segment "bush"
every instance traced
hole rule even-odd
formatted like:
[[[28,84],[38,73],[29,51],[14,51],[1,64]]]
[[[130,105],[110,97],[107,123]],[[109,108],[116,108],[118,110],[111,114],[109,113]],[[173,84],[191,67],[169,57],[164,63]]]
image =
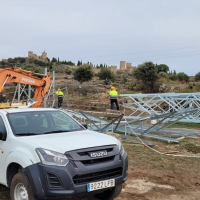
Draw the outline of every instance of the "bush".
[[[134,90],[134,88],[136,85],[136,83],[134,82],[129,82],[128,85],[128,89],[130,90]]]
[[[179,73],[177,75],[179,81],[184,82],[188,82],[189,80],[189,76],[183,72]]]
[[[110,69],[106,68],[101,68],[100,72],[98,74],[100,80],[104,80],[104,82],[106,85],[110,83],[112,80],[112,83],[115,79],[115,74],[113,72],[112,73]]]
[[[175,74],[171,74],[170,76],[169,74],[169,79],[175,81],[179,80],[178,79],[177,75]]]
[[[159,76],[163,78],[167,78],[166,79],[168,78],[168,74],[164,72],[159,72]]]
[[[200,83],[197,83],[196,85],[196,89],[199,93],[200,91]]]
[[[44,74],[44,68],[39,66],[31,65],[25,65],[23,68],[23,69],[28,71],[32,71],[36,73]]]
[[[84,82],[89,81],[93,78],[94,74],[93,75],[92,67],[90,65],[86,64],[80,66],[76,69],[75,69],[73,73],[74,79],[78,81],[82,84]]]
[[[198,72],[195,76],[195,81],[200,81],[200,72]]]

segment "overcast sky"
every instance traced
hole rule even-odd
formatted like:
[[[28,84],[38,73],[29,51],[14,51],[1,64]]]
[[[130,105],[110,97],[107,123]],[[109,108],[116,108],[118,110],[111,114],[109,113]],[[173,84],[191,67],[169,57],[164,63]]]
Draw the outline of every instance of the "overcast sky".
[[[64,60],[75,62],[79,60],[96,64],[104,63],[108,65],[115,65],[119,66],[120,61],[131,62],[134,67],[146,61],[151,61],[158,64],[167,64],[171,70],[176,70],[176,72],[184,72],[190,75],[194,75],[200,71],[200,0],[36,0],[32,1],[28,0],[0,0],[0,60],[19,56],[24,57],[28,57],[28,51],[32,51],[39,55],[45,50],[49,58],[55,57]]]

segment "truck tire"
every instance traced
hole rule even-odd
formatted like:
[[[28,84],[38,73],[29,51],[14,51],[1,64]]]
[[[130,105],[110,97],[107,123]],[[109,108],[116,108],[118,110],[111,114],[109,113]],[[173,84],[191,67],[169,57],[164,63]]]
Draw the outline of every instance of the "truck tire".
[[[28,179],[25,173],[21,172],[18,172],[13,178],[11,183],[10,194],[11,200],[36,200],[33,195],[32,189]]]
[[[118,184],[120,185],[117,185],[113,188],[107,190],[101,193],[95,195],[95,197],[101,200],[112,200],[118,196],[121,192],[122,188],[122,184]]]

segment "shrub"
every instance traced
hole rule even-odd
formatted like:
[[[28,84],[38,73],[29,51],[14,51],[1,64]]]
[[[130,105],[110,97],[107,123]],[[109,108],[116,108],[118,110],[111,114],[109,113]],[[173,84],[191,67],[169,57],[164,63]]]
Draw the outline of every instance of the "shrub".
[[[200,72],[198,72],[195,76],[195,81],[200,81]]]

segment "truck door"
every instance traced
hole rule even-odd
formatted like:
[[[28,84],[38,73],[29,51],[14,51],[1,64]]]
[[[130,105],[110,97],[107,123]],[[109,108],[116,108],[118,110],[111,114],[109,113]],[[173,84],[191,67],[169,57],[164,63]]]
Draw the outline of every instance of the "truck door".
[[[0,140],[0,183],[6,184],[4,183],[6,183],[5,176],[6,178],[5,172],[6,174],[5,170],[5,166],[6,152],[6,141],[4,141]],[[2,132],[2,133],[6,134],[7,137],[7,132],[5,124],[1,115],[0,113],[0,129]]]

